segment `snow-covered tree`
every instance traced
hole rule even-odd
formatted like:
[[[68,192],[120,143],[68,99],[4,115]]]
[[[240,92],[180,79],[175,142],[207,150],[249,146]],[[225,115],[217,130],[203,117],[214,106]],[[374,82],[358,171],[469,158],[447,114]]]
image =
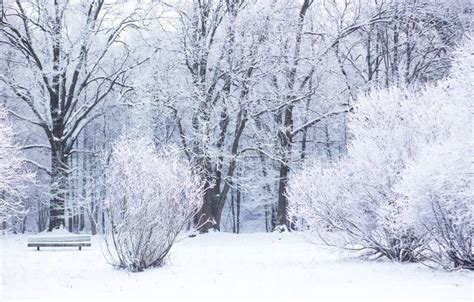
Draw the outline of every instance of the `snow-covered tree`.
[[[3,5],[0,20],[0,44],[9,51],[11,56],[5,69],[0,75],[0,84],[11,97],[23,102],[28,109],[26,116],[15,111],[16,117],[26,122],[39,127],[44,133],[49,144],[35,147],[50,149],[50,167],[40,164],[36,165],[51,175],[49,231],[64,224],[64,215],[68,181],[70,171],[69,160],[77,140],[84,127],[101,114],[98,110],[114,92],[116,99],[120,100],[131,91],[126,79],[132,70],[146,61],[148,57],[144,52],[145,47],[140,47],[140,51],[133,50],[136,45],[136,40],[126,38],[145,20],[149,20],[146,13],[150,11],[152,6],[141,6],[137,4],[121,5],[102,0],[74,1],[41,1],[8,1]]]
[[[25,188],[33,179],[33,175],[25,168],[26,160],[21,151],[21,149],[14,140],[15,133],[10,123],[7,118],[7,111],[4,106],[0,106],[0,224],[4,229],[12,223],[16,219],[20,218],[27,212],[23,201]]]
[[[157,150],[150,139],[145,138],[123,138],[116,143],[110,156],[108,157],[104,175],[105,199],[102,210],[106,213],[105,237],[108,254],[113,265],[133,271],[139,271],[151,267],[161,266],[165,258],[182,228],[194,215],[201,205],[203,192],[200,178],[193,172],[188,161],[180,156],[178,152],[171,148],[164,148]]]
[[[167,1],[141,0],[127,1],[97,0],[72,1],[62,0],[8,0],[1,3],[0,24],[0,90],[18,126],[25,130],[21,138],[30,161],[39,171],[38,186],[27,193],[31,207],[29,223],[38,220],[37,227],[42,230],[64,224],[72,231],[95,230],[95,221],[101,220],[102,214],[97,206],[104,198],[95,176],[102,174],[95,155],[108,150],[123,130],[136,123],[142,132],[152,132],[156,144],[177,144],[196,169],[202,173],[205,189],[203,206],[195,222],[204,233],[210,228],[226,230],[231,229],[228,217],[239,218],[238,211],[244,213],[239,222],[243,228],[273,230],[278,225],[288,227],[286,190],[288,179],[307,157],[318,157],[333,161],[346,155],[348,138],[347,118],[358,94],[380,87],[412,85],[431,82],[445,77],[452,64],[453,49],[472,19],[469,0],[372,1],[282,0],[217,0]],[[90,208],[93,219],[87,220],[84,208]]]

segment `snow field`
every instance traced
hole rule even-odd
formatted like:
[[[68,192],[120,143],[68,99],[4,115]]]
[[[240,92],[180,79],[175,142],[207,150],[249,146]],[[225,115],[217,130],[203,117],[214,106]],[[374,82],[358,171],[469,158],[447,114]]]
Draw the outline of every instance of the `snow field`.
[[[257,233],[236,235],[225,233],[212,233],[192,238],[183,238],[173,248],[165,266],[140,273],[130,273],[112,268],[102,256],[99,237],[94,235],[92,247],[79,251],[73,248],[45,248],[38,252],[33,248],[26,248],[26,235],[13,235],[0,237],[1,277],[0,300],[5,301],[140,301],[447,301],[473,301],[473,288],[474,274],[470,272],[452,272],[436,271],[419,264],[403,264],[384,262],[368,262],[347,257],[343,253],[310,242],[300,234]]]

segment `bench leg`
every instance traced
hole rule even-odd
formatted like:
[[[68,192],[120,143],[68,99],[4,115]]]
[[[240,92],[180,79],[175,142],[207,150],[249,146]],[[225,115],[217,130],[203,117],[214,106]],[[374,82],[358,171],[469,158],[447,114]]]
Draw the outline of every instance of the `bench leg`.
[[[79,246],[79,250],[81,251],[82,250],[82,246],[80,244]]]
[[[38,247],[37,245],[37,251],[41,250],[40,249],[39,245]]]

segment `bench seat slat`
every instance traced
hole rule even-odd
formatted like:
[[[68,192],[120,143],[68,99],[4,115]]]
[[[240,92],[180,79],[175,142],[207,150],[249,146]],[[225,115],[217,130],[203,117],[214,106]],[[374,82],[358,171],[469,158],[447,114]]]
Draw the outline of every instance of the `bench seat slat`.
[[[90,242],[91,240],[91,236],[85,235],[80,235],[76,236],[34,236],[28,237],[28,242],[37,242],[35,243],[42,242],[56,242],[60,243],[65,242]]]
[[[28,247],[70,247],[87,246],[91,247],[91,243],[77,242],[72,242],[68,243],[28,243]]]

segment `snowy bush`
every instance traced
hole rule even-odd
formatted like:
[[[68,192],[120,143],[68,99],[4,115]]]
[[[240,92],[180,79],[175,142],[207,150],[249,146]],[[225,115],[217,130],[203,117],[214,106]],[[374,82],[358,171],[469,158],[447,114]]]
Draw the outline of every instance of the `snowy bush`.
[[[416,232],[421,233],[429,232],[436,243],[433,247],[435,260],[445,266],[450,266],[474,269],[473,239],[474,235],[474,202],[472,194],[473,183],[472,178],[472,148],[468,144],[450,141],[439,145],[430,147],[405,171],[403,179],[397,187],[406,197],[405,201],[408,205],[404,221],[417,227]]]
[[[23,217],[26,212],[23,201],[24,194],[27,183],[33,180],[33,174],[29,172],[25,169],[25,158],[22,156],[20,148],[14,143],[14,132],[9,123],[7,117],[7,112],[5,108],[0,105],[0,225],[7,226],[11,226],[15,219],[19,219]]]
[[[309,166],[294,176],[290,182],[288,193],[290,201],[290,217],[302,217],[312,230],[318,231],[328,243],[349,248],[366,249],[393,260],[402,261],[417,261],[426,257],[432,234],[430,227],[420,228],[420,221],[407,218],[414,205],[432,209],[431,217],[425,216],[425,220],[432,220],[438,233],[437,241],[450,229],[449,239],[441,239],[444,243],[438,242],[444,251],[448,253],[447,245],[457,245],[464,256],[459,256],[457,251],[455,258],[470,259],[470,240],[465,241],[472,229],[465,221],[471,221],[449,206],[463,199],[453,191],[444,191],[440,188],[448,185],[466,198],[470,197],[465,189],[468,166],[467,151],[461,155],[459,150],[447,154],[437,153],[425,153],[426,148],[455,138],[459,141],[467,141],[470,136],[469,128],[471,111],[469,103],[472,99],[473,81],[472,44],[470,40],[459,56],[464,57],[454,66],[451,78],[427,87],[395,88],[375,91],[359,98],[347,123],[351,134],[347,156],[339,161],[328,164],[318,163]],[[454,173],[462,173],[454,178],[448,170],[438,166],[426,167],[434,158],[441,160],[443,155],[452,161]],[[453,215],[446,222],[435,221],[444,215]],[[443,174],[439,180],[432,179],[437,174]],[[458,218],[464,221],[457,225]],[[445,203],[440,207],[434,203]],[[458,241],[464,242],[462,248]],[[403,186],[396,186],[403,181]],[[467,199],[462,204],[469,204]],[[470,212],[463,208],[464,213]]]
[[[202,200],[202,188],[200,180],[192,171],[188,162],[180,157],[178,151],[165,148],[157,151],[151,140],[144,138],[138,138],[130,139],[126,138],[121,140],[115,145],[106,165],[104,183],[106,196],[103,208],[106,213],[108,222],[105,228],[107,249],[113,265],[133,271],[139,271],[151,267],[161,266],[165,257],[169,251],[182,227],[188,222],[200,207]]]
[[[291,181],[288,193],[291,202],[290,215],[303,218],[305,223],[302,227],[315,231],[328,244],[354,250],[365,250],[376,256],[384,256],[392,260],[407,262],[408,261],[416,261],[422,258],[426,247],[426,237],[417,237],[412,228],[407,227],[401,219],[403,211],[395,201],[398,195],[392,191],[383,183],[377,184],[376,178],[370,179],[368,175],[357,170],[345,160],[331,164],[315,163],[294,176]]]
[[[472,100],[474,88],[474,44],[472,40],[468,40],[464,47],[458,51],[457,60],[454,65],[451,77],[429,92],[430,98],[450,102],[451,114],[447,113],[444,118],[440,119],[440,123],[445,123],[444,131],[449,133],[449,138],[427,146],[413,161],[404,172],[402,180],[397,187],[397,191],[404,196],[399,203],[407,203],[408,212],[405,219],[406,223],[416,226],[418,233],[429,232],[435,242],[433,249],[435,260],[445,266],[474,269],[473,239],[474,235],[474,203],[472,191],[472,145],[470,141],[473,132],[469,126],[472,120]]]
[[[415,154],[420,142],[425,140],[422,134],[422,129],[416,125],[416,120],[424,117],[424,113],[430,105],[417,93],[408,89],[392,88],[393,89],[376,91],[360,98],[348,123],[352,137],[348,147],[348,155],[340,161],[328,165],[316,164],[299,173],[292,179],[288,193],[291,201],[292,215],[305,218],[312,230],[321,230],[329,227],[333,232],[330,238],[326,236],[328,243],[345,247],[365,249],[393,260],[402,261],[416,261],[421,258],[425,247],[425,240],[414,235],[413,231],[400,221],[401,209],[396,202],[399,196],[393,187],[398,180],[408,160]],[[314,191],[308,194],[304,191],[309,187]],[[411,100],[419,98],[418,105]],[[318,182],[313,186],[308,182]],[[312,217],[307,218],[310,212]]]

